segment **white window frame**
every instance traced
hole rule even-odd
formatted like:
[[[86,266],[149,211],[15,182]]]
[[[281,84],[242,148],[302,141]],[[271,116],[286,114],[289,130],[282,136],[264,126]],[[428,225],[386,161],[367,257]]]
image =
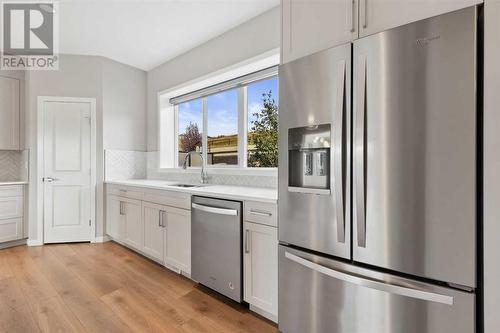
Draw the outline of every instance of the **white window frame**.
[[[159,150],[158,170],[164,172],[179,171],[178,148],[178,107],[168,102],[171,98],[194,91],[274,66],[279,65],[279,50],[273,50],[264,54],[204,78],[173,89],[158,92],[157,98],[158,108],[158,144]],[[203,123],[203,153],[204,167],[216,175],[219,171],[224,174],[241,174],[239,173],[262,175],[277,175],[277,167],[247,167],[247,133],[248,129],[247,98],[247,84],[237,88],[238,100],[238,165],[207,165],[207,118],[206,97],[202,97]],[[200,167],[188,167],[188,172],[199,172]],[[260,80],[247,83],[251,84]],[[270,76],[265,80],[275,76]]]

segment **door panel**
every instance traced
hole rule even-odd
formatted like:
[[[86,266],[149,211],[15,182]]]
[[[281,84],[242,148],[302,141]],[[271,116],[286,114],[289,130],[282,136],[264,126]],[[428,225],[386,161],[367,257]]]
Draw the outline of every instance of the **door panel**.
[[[371,332],[398,333],[442,333],[446,332],[463,333],[475,332],[475,298],[474,294],[422,283],[346,264],[282,246],[279,246],[279,330],[284,333],[366,333]]]
[[[20,109],[19,105],[20,101],[20,81],[17,79],[0,76],[0,149],[12,150],[16,150],[20,149]]]
[[[123,241],[125,236],[125,222],[123,216],[123,206],[122,202],[119,197],[112,195],[107,195],[107,204],[106,233],[114,239],[119,241]]]
[[[87,102],[44,102],[43,108],[44,116],[44,132],[43,136],[44,144],[44,238],[45,243],[58,242],[89,241],[91,236],[91,184],[90,117],[91,104]]]
[[[355,199],[353,203],[353,257],[357,261],[418,276],[472,287],[476,286],[476,123],[476,12],[474,7],[359,39],[354,44],[354,118],[353,195]]]
[[[164,263],[165,225],[166,227],[164,216],[164,207],[146,202],[143,202],[143,234],[144,238],[143,243],[143,252]]]
[[[165,221],[164,221],[166,232],[165,255],[165,263],[183,271],[188,274],[191,274],[191,212],[187,210],[170,207],[165,207]]]
[[[143,246],[143,231],[142,210],[141,201],[123,198],[123,211],[125,223],[125,237],[124,241],[130,246],[140,251]]]
[[[277,317],[278,301],[278,251],[277,228],[254,223],[244,222],[244,300],[250,304],[258,307]]]
[[[336,46],[354,39],[358,37],[357,23],[358,17],[358,0],[334,0],[322,1],[300,0],[283,0],[281,8],[282,10],[282,62],[286,63],[299,58]]]
[[[350,168],[350,91],[351,43],[330,49],[296,61],[280,66],[279,155],[279,240],[283,242],[350,259],[350,215],[349,211],[350,199],[350,179],[347,172]],[[313,189],[308,193],[292,191],[289,187],[290,174],[297,174],[293,171],[289,173],[289,129],[305,126],[304,133],[324,126],[329,127],[331,132],[328,140],[332,142],[329,155],[328,191],[323,191],[319,194]]]
[[[439,0],[420,0],[416,1],[394,0],[360,0],[359,21],[359,25],[360,37],[362,37],[403,25],[464,8],[484,2],[481,0],[453,0],[449,1]]]

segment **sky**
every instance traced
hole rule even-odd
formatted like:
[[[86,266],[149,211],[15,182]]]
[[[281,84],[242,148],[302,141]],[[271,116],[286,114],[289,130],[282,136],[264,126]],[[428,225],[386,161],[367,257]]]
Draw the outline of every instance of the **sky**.
[[[237,89],[233,89],[216,94],[207,97],[208,127],[208,137],[216,137],[222,135],[230,135],[237,134],[238,128],[237,95]],[[262,107],[262,93],[271,91],[275,100],[278,101],[278,78],[272,78],[267,80],[259,81],[248,86],[248,126],[251,127],[251,120],[254,120],[253,113],[259,111]],[[183,133],[190,122],[197,123],[201,133],[202,129],[202,101],[199,99],[179,104],[179,132]]]

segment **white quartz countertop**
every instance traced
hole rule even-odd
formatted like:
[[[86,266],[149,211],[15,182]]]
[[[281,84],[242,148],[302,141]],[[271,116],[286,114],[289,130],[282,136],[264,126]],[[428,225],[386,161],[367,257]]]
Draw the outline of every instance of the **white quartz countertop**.
[[[277,203],[277,189],[252,187],[206,184],[199,187],[182,188],[182,187],[172,186],[181,182],[162,180],[138,179],[132,179],[130,180],[110,181],[106,181],[107,184],[130,186],[165,190],[182,192],[197,195],[236,200],[250,200],[264,202]]]
[[[28,184],[28,181],[0,181],[0,186],[15,185],[23,185]]]

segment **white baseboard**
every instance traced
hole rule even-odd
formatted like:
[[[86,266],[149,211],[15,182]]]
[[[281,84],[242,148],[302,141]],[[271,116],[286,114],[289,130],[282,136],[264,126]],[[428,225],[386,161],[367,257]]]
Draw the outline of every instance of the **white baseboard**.
[[[250,304],[249,305],[250,310],[260,315],[265,318],[274,322],[274,323],[278,323],[278,318],[277,316],[267,312],[267,311],[261,309]]]
[[[102,243],[110,241],[112,239],[109,236],[105,235],[106,236],[102,236],[96,237],[94,243]]]
[[[34,239],[28,239],[27,241],[27,245],[30,246],[41,246],[43,245],[43,241],[38,240]]]

